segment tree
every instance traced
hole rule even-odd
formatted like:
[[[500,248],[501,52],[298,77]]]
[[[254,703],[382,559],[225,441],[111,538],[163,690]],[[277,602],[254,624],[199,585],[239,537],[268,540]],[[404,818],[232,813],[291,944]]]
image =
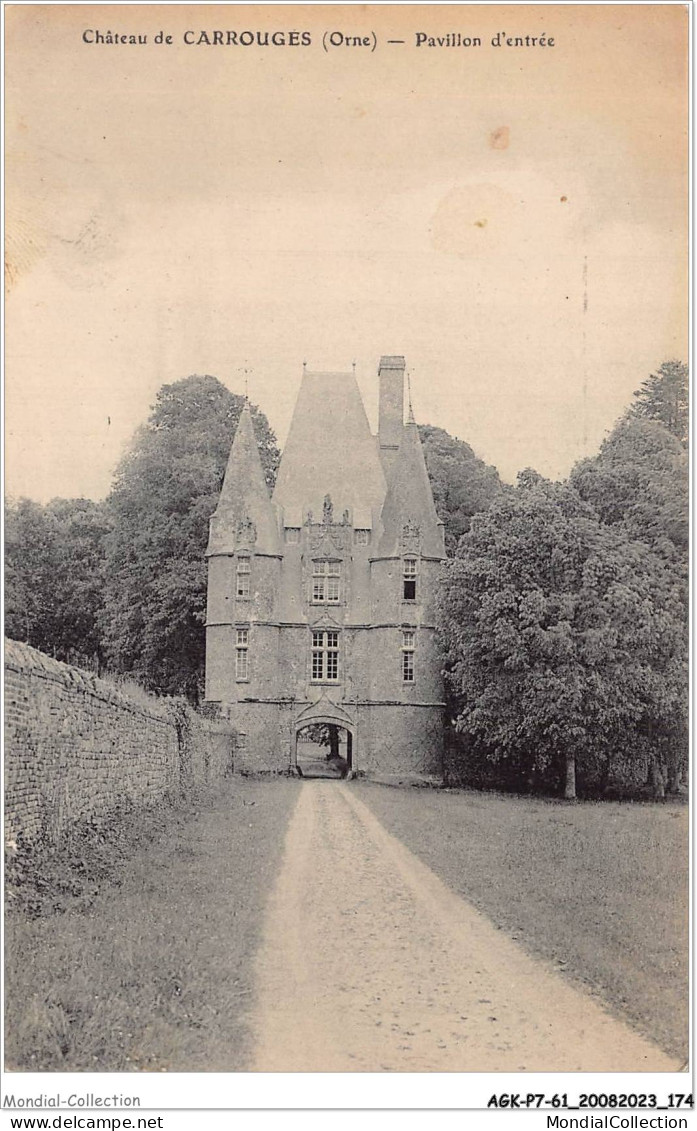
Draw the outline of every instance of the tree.
[[[47,505],[47,511],[57,522],[59,559],[56,611],[57,656],[77,665],[85,664],[99,671],[103,663],[100,620],[103,607],[105,538],[109,530],[109,518],[104,504],[83,498],[68,500],[56,498]]]
[[[419,425],[419,431],[437,512],[445,525],[446,551],[450,554],[454,553],[460,537],[469,529],[472,516],[486,509],[490,504],[504,489],[496,469],[480,460],[468,444],[452,436],[443,429],[428,425]]]
[[[650,375],[634,393],[635,400],[627,414],[629,418],[643,418],[659,422],[686,447],[688,440],[689,418],[688,384],[689,376],[688,366],[677,360],[671,360],[663,363],[655,374]]]
[[[26,498],[8,501],[5,513],[5,630],[8,636],[50,652],[53,645],[53,610],[54,606],[52,578],[56,567],[56,524],[50,519],[42,505]]]
[[[621,420],[602,445],[598,456],[580,461],[572,470],[570,481],[582,498],[592,504],[603,523],[621,525],[632,537],[640,539],[667,557],[681,557],[686,561],[689,538],[688,456],[679,440],[659,422],[630,414]]]
[[[8,502],[6,513],[6,631],[10,637],[24,641],[62,660],[99,670],[101,662],[99,619],[102,606],[103,582],[103,540],[109,524],[103,505],[87,499],[55,499],[44,506],[27,499]]]
[[[106,540],[107,558],[103,628],[109,662],[114,671],[130,673],[151,690],[167,694],[183,694],[196,703],[201,692],[205,659],[206,549],[209,518],[216,506],[231,445],[245,399],[228,391],[214,376],[192,376],[161,388],[146,425],[137,432],[132,446],[119,465],[107,505],[113,527]],[[269,486],[273,485],[279,454],[274,436],[264,415],[252,405],[252,413],[261,459]]]
[[[549,786],[561,785],[567,799],[575,797],[577,773],[584,791],[603,785],[619,752],[628,754],[636,737],[652,727],[667,735],[684,707],[686,644],[680,594],[675,571],[647,547],[628,538],[624,530],[607,527],[569,485],[551,483],[530,471],[520,474],[517,489],[496,499],[486,512],[475,517],[454,558],[447,562],[439,612],[448,676],[457,709],[457,728],[488,748],[491,760],[513,767],[520,780],[531,777]]]
[[[689,519],[688,455],[680,439],[658,419],[632,409],[626,414],[603,444],[598,456],[580,462],[572,471],[570,481],[585,500],[592,504],[601,521],[650,547],[663,561],[671,592],[680,601],[683,639],[687,630],[689,607],[688,578]],[[686,759],[687,745],[687,675],[686,646],[685,642],[677,653],[677,667],[668,685],[674,690],[671,698],[664,697],[660,713],[648,711],[637,736],[637,749],[643,748],[649,764],[649,779],[657,796],[662,796],[667,786],[670,792],[677,791]]]

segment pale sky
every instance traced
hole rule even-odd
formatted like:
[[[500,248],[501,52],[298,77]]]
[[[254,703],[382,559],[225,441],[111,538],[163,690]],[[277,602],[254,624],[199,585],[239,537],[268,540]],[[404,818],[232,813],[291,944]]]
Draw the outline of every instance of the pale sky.
[[[303,368],[347,370],[354,359],[371,423],[376,424],[378,358],[382,353],[406,355],[417,421],[438,425],[465,440],[509,481],[525,465],[553,478],[565,475],[580,456],[594,452],[643,379],[668,357],[686,358],[687,291],[687,10],[682,6],[134,6],[7,7],[7,202],[9,290],[6,305],[6,484],[12,495],[102,497],[108,490],[115,465],[162,384],[194,373],[215,375],[235,392],[243,392],[242,368],[250,369],[250,397],[266,414],[283,445]],[[185,30],[309,30],[311,47],[186,46]],[[415,47],[417,32],[481,36],[481,48]],[[147,45],[86,45],[85,28],[147,34]],[[554,48],[491,47],[495,32],[554,36]],[[376,36],[377,47],[322,48],[323,32]],[[174,37],[172,46],[153,44],[160,29]]]

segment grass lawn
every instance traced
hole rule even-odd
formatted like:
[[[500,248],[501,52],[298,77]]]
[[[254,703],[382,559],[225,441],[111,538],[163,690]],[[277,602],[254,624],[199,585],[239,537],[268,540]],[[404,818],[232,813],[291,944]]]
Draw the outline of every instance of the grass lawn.
[[[619,1014],[673,1055],[687,1058],[688,992],[688,813],[686,805],[599,803],[572,804],[487,793],[395,788],[359,783],[359,794],[385,826],[439,875],[448,886],[466,898],[530,952],[552,961],[564,973],[598,994]]]
[[[297,795],[298,783],[288,780],[261,782],[236,777],[219,782],[214,790],[168,811],[152,842],[138,845],[86,908],[80,898],[61,897],[62,912],[31,919],[21,911],[7,913],[6,954],[6,1067],[11,1070],[48,1071],[231,1071],[244,1069],[250,1039],[244,1017],[252,996],[252,963],[258,942],[264,905],[281,859],[285,828]]]

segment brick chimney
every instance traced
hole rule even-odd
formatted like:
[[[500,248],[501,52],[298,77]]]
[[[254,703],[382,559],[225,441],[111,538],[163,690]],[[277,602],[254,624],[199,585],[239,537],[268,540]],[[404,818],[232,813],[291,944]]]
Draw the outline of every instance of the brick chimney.
[[[386,474],[393,462],[401,443],[403,431],[405,360],[403,356],[381,356],[379,367],[379,427],[378,432],[380,455]]]

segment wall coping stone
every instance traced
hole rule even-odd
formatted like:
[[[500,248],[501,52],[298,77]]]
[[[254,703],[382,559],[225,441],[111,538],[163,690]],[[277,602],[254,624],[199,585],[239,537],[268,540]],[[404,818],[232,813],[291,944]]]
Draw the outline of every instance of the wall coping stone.
[[[111,703],[127,710],[165,722],[170,720],[171,712],[170,701],[151,698],[146,691],[135,687],[132,693],[109,680],[57,660],[24,643],[5,638],[5,665],[7,669],[53,681],[71,689],[85,692],[104,702]],[[139,702],[136,696],[142,696],[148,702]]]

